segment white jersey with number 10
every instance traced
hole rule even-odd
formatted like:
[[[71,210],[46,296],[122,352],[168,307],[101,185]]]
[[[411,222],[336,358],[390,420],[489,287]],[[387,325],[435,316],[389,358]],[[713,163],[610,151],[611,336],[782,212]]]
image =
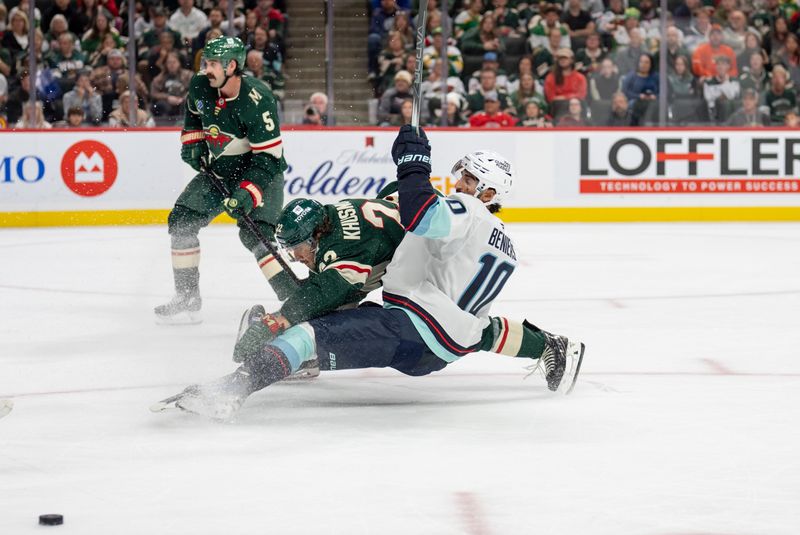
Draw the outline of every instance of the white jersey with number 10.
[[[456,193],[447,197],[440,197],[420,217],[398,247],[384,277],[384,306],[400,308],[407,313],[429,348],[442,359],[451,362],[479,348],[483,330],[489,325],[488,315],[493,301],[499,294],[515,269],[517,261],[512,241],[506,234],[503,223],[488,211],[481,201],[469,195]]]

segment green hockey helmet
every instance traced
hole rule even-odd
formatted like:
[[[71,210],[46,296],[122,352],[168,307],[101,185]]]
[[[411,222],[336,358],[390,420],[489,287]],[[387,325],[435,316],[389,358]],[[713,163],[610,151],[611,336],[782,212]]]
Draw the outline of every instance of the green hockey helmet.
[[[285,248],[290,249],[302,243],[313,239],[314,231],[325,221],[325,211],[323,205],[314,200],[301,198],[289,202],[282,211],[276,227],[276,237],[279,243]]]
[[[237,63],[237,69],[240,70],[244,69],[246,57],[246,49],[242,41],[236,37],[231,37],[221,36],[210,41],[206,44],[203,50],[203,57],[207,60],[216,60],[220,61],[224,69],[227,69],[230,60],[235,60]]]

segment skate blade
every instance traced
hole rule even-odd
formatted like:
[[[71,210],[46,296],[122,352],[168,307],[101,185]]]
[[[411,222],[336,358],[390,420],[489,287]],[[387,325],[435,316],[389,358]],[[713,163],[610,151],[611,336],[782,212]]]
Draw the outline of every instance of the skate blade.
[[[155,314],[155,318],[156,324],[163,325],[190,325],[202,323],[203,319],[200,311],[193,312],[185,311],[173,315],[167,316]]]
[[[312,369],[300,370],[299,371],[281,380],[280,382],[304,382],[313,380],[320,376],[320,372],[319,368]]]
[[[177,403],[183,395],[183,391],[182,393],[166,398],[153,404],[149,407],[150,411],[156,413],[172,409],[178,409]]]
[[[9,399],[0,400],[0,418],[7,416],[12,410],[14,406],[13,401]]]
[[[576,384],[577,380],[579,374],[583,359],[585,350],[585,344],[581,342],[580,345],[580,352],[578,357],[574,375],[573,374],[571,383],[567,389],[565,390],[564,395],[569,395],[573,390]]]

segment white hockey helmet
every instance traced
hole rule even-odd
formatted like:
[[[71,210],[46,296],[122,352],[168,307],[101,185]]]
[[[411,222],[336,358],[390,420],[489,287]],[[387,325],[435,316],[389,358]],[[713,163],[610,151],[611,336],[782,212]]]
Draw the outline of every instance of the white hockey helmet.
[[[460,178],[462,172],[466,171],[479,180],[475,197],[479,196],[484,191],[489,188],[494,189],[496,193],[494,199],[488,204],[498,204],[502,202],[512,189],[514,175],[511,163],[507,159],[495,152],[486,150],[479,150],[470,153],[461,158],[452,168],[451,173],[455,178]]]

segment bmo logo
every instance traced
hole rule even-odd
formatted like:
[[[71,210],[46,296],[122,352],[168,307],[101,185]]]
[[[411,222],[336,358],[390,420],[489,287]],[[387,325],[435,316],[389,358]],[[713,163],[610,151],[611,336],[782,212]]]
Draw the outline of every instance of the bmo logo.
[[[117,176],[118,168],[117,159],[109,147],[99,141],[85,140],[74,144],[68,148],[62,159],[61,166],[61,172],[64,182],[69,189],[80,196],[91,197],[103,194],[113,185]]]

